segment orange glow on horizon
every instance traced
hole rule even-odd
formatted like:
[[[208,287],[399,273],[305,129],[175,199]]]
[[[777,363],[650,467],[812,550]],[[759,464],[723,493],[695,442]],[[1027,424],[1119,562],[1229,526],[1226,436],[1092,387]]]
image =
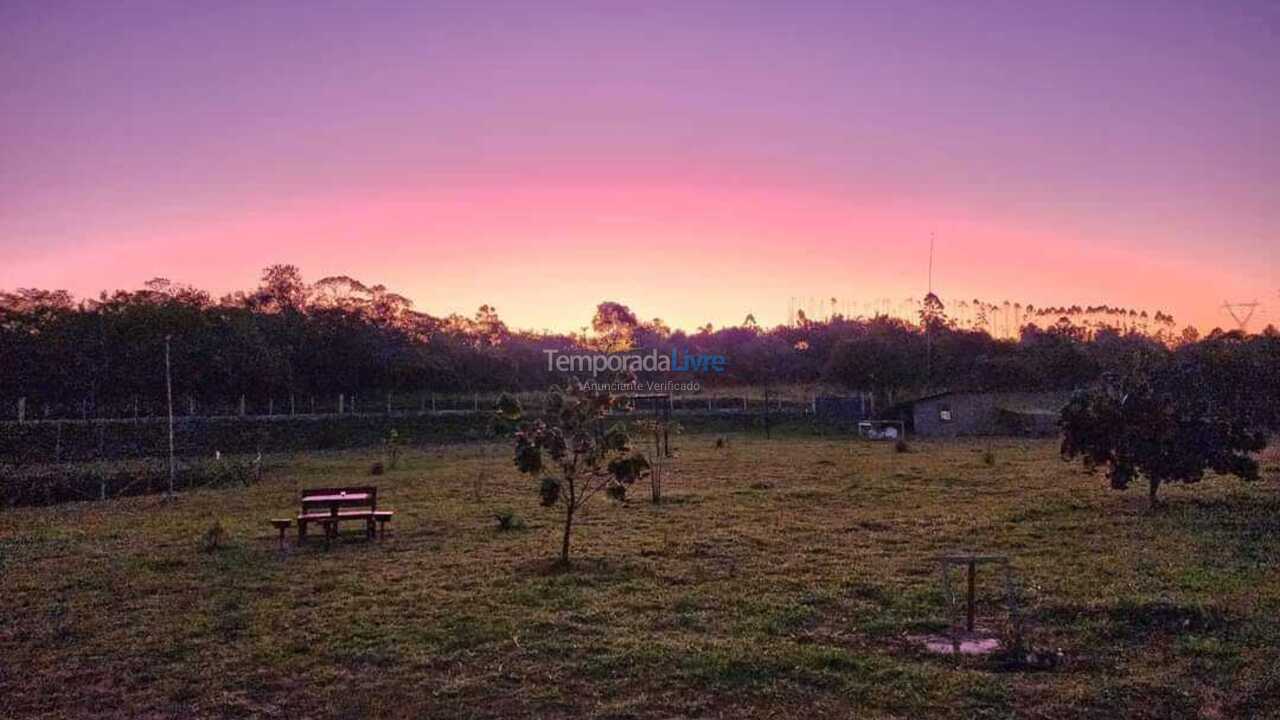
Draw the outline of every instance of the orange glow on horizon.
[[[912,202],[911,198],[745,183],[705,178],[676,183],[647,179],[534,182],[515,177],[506,182],[423,188],[414,192],[348,193],[241,209],[220,218],[148,218],[149,232],[117,232],[69,255],[24,252],[0,274],[0,287],[40,279],[89,297],[101,289],[134,288],[151,277],[164,276],[221,294],[255,286],[260,267],[280,261],[299,265],[310,282],[335,273],[384,284],[412,299],[419,311],[470,314],[481,304],[494,305],[513,328],[571,331],[587,325],[595,304],[608,298],[628,304],[643,318],[659,317],[675,328],[736,325],[750,312],[764,325],[784,323],[790,298],[836,298],[856,308],[885,297],[894,302],[925,294],[928,232],[938,233],[933,287],[946,303],[968,300],[1031,302],[1037,306],[1104,303],[1173,313],[1179,325],[1230,326],[1213,299],[1230,296],[1236,282],[1227,270],[1204,265],[1195,256],[1147,258],[1104,237],[1091,242],[1038,229],[1033,218],[978,219],[962,208]],[[1194,298],[1181,290],[1197,287]]]

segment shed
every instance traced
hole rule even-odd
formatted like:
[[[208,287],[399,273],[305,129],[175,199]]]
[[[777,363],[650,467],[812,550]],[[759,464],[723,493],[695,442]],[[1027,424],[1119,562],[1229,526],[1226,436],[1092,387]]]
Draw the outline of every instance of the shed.
[[[1060,392],[944,392],[917,399],[909,403],[914,435],[925,437],[950,437],[984,435],[1006,435],[1044,437],[1056,435],[1061,411],[1069,399],[1069,394]]]

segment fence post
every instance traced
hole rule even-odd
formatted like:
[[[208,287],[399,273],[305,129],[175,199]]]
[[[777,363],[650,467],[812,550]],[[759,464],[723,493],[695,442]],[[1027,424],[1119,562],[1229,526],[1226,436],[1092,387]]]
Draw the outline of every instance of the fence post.
[[[435,393],[431,393],[431,411],[434,415],[436,412],[436,397]]]
[[[474,393],[474,403],[473,412],[479,412],[479,406],[478,393]]]
[[[296,412],[295,395],[291,390],[289,399],[290,405],[290,416],[294,416]]]
[[[176,469],[175,460],[174,431],[173,398],[171,376],[170,351],[170,344],[171,336],[166,335],[165,342],[165,369],[168,427],[168,460],[169,482],[169,496],[174,495]]]
[[[743,404],[743,411],[745,414],[748,410],[748,403],[747,396],[745,392],[742,398]]]
[[[239,415],[243,417],[246,413],[246,400],[244,395],[242,394],[239,400]]]
[[[426,395],[420,395],[420,414],[425,413],[426,405]]]
[[[389,392],[386,397],[386,414],[391,415],[392,410],[392,406],[391,395]]]
[[[268,417],[274,416],[274,399],[269,397]]]
[[[316,414],[315,413],[315,399],[313,395],[310,398],[310,410],[312,415]]]
[[[136,394],[133,398],[133,418],[136,422],[139,417],[139,400]]]
[[[62,421],[59,419],[56,423],[56,439],[54,463],[61,463],[62,433]]]
[[[20,397],[17,402],[17,419],[19,424],[23,423],[25,419],[26,397]]]
[[[340,393],[338,397],[338,414],[340,415],[344,413],[345,403],[345,394]]]

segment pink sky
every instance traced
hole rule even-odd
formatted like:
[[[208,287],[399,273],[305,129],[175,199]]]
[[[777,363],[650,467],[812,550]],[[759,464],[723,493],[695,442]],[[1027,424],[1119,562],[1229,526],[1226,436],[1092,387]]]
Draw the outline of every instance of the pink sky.
[[[435,315],[491,304],[514,326],[564,330],[586,325],[596,302],[613,298],[676,326],[733,324],[752,311],[763,324],[782,322],[793,295],[856,302],[924,293],[929,232],[937,232],[934,287],[946,299],[1125,305],[1164,310],[1206,329],[1230,321],[1219,307],[1225,299],[1263,301],[1262,321],[1280,322],[1280,245],[1279,51],[1280,12],[1274,4],[1130,6],[1112,3],[1030,6],[1026,3],[845,5],[682,2],[641,4],[489,3],[353,10],[304,4],[100,6],[6,3],[0,17],[0,287],[61,287],[83,296],[164,276],[219,292],[250,287],[265,264],[291,261],[313,279],[341,273],[395,288]]]

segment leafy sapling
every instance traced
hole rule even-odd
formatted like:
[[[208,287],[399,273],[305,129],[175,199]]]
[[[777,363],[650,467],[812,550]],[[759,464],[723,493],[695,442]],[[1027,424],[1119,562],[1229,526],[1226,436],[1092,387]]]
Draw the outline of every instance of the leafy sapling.
[[[642,474],[643,456],[638,462],[630,447],[628,435],[620,425],[606,426],[607,414],[616,401],[612,395],[571,387],[562,392],[553,392],[548,396],[546,418],[522,424],[515,437],[514,463],[518,471],[537,480],[542,505],[548,507],[559,506],[563,513],[563,530],[559,563],[567,566],[570,561],[570,546],[574,520],[577,513],[590,498],[602,490],[615,499],[625,498],[626,488]],[[499,400],[497,411],[506,419],[517,422],[524,414],[516,398],[505,395]]]

